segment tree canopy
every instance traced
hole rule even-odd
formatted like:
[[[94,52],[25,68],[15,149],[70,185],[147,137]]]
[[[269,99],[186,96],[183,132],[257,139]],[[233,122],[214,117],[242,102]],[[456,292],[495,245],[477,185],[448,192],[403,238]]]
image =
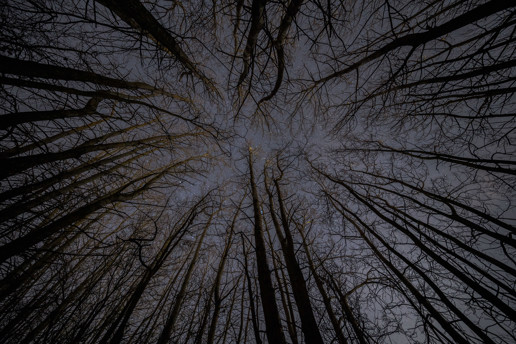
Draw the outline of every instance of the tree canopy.
[[[507,0],[347,1],[295,0],[179,1],[149,0],[4,0],[0,5],[0,333],[3,343],[512,343],[516,342],[516,103],[516,3]]]

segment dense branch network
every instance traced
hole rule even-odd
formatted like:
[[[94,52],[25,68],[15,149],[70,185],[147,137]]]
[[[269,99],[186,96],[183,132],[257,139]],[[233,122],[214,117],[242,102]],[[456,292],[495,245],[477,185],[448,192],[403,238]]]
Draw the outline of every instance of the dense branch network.
[[[515,60],[516,4],[510,1],[377,1],[261,0],[215,1],[7,0],[0,7],[0,280],[0,337],[4,343],[507,343],[516,342],[516,197],[516,151]]]

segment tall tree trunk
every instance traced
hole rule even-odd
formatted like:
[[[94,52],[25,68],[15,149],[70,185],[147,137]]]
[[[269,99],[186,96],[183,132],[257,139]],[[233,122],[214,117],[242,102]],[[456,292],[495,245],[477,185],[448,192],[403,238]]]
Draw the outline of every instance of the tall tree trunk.
[[[248,162],[250,174],[250,182],[254,216],[254,231],[256,258],[258,271],[258,275],[262,305],[265,316],[266,332],[269,343],[275,343],[282,344],[286,342],[283,334],[281,323],[270,272],[267,261],[265,243],[263,237],[263,223],[256,184],[254,175],[252,159],[252,150],[249,148]]]
[[[199,238],[190,264],[186,272],[180,289],[178,293],[175,298],[173,306],[168,316],[159,338],[156,344],[164,344],[168,342],[173,330],[181,309],[187,290],[190,280],[191,276],[196,265],[198,260],[199,254],[201,248],[206,234],[210,226],[213,217],[216,213],[212,213]]]
[[[282,232],[279,222],[277,218],[271,191],[266,187],[269,197],[269,201],[270,211],[274,226],[280,242],[288,273],[290,279],[294,297],[300,317],[302,330],[307,343],[322,344],[323,340],[311,306],[308,290],[305,280],[296,258],[292,235],[290,229],[289,222],[284,203],[280,187],[277,178],[274,181],[277,195],[277,200],[279,205],[281,222],[284,234]]]

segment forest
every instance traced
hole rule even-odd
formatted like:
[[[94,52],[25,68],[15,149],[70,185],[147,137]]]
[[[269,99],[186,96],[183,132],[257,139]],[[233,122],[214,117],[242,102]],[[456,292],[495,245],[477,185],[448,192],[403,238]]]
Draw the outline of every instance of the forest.
[[[420,343],[509,344],[516,340],[516,2],[507,0],[170,0],[1,0],[0,5],[0,337],[2,343],[96,344],[139,343],[374,344]]]

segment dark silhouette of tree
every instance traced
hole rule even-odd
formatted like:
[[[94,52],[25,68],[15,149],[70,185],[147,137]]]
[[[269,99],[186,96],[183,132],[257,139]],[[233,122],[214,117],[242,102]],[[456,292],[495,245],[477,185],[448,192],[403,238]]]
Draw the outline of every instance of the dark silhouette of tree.
[[[0,7],[0,339],[11,343],[514,343],[516,311],[515,132],[516,3],[500,0],[411,1],[399,0],[347,1],[292,0],[284,1],[246,0],[231,1],[7,0]]]

